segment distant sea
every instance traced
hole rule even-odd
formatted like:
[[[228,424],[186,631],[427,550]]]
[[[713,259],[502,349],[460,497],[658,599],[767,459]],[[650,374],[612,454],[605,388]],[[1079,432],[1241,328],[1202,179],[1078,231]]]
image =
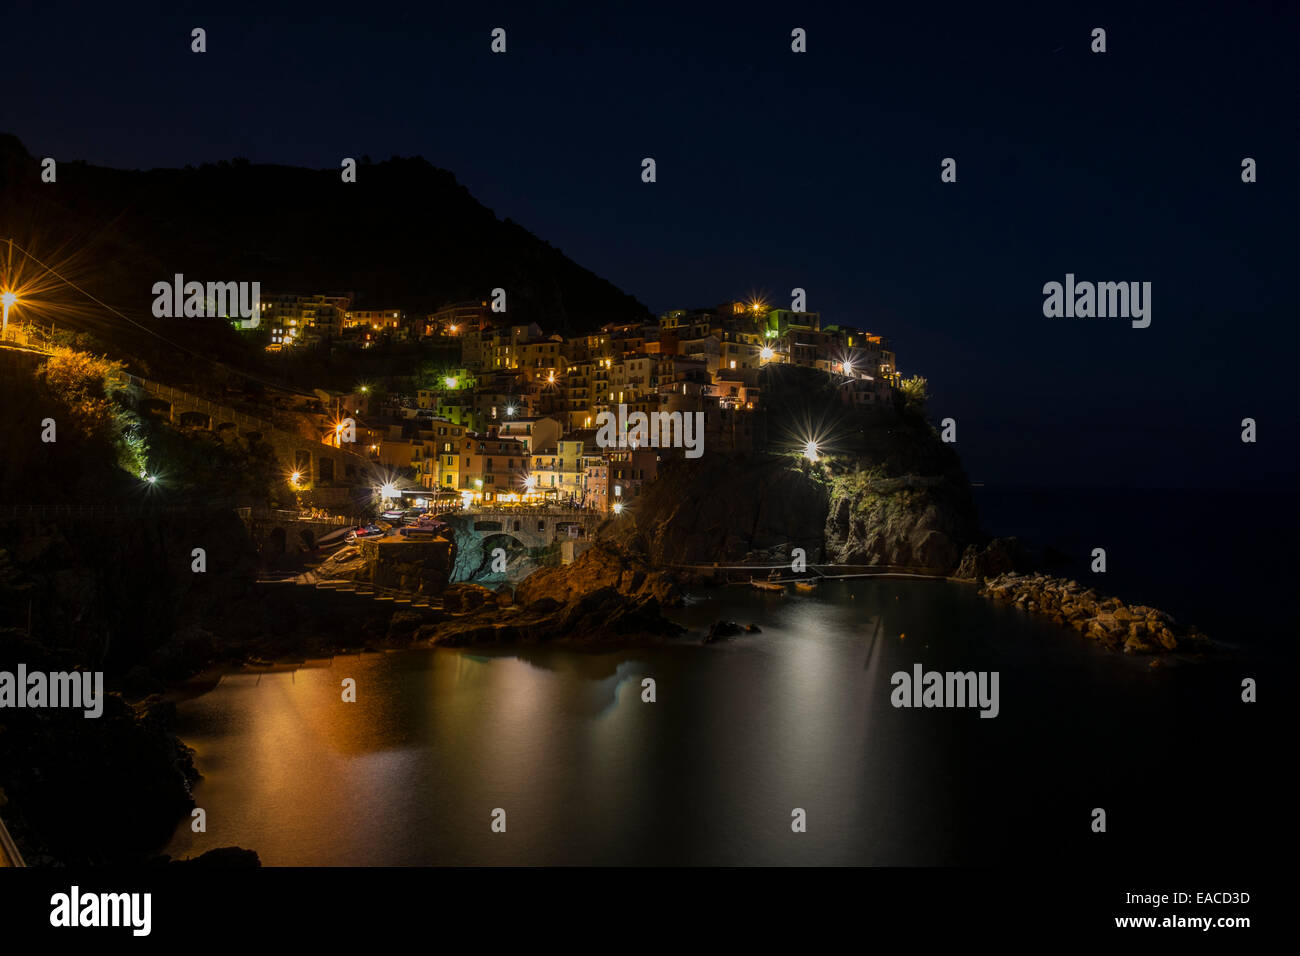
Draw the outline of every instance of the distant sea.
[[[1288,651],[1294,617],[1295,565],[1300,527],[1293,490],[1067,489],[991,485],[973,488],[983,530],[996,536],[1016,536],[1035,551],[1048,547],[1064,553],[1071,561],[1053,573],[1076,578],[1105,594],[1164,609],[1182,623],[1196,625],[1212,637],[1239,646],[1252,655]],[[1106,574],[1091,573],[1091,552],[1096,547],[1106,549]]]

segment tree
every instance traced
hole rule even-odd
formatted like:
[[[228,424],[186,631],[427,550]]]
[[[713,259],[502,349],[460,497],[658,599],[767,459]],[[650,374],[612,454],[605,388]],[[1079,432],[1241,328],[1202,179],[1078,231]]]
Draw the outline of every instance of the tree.
[[[928,398],[927,389],[927,379],[919,375],[900,381],[899,389],[903,396],[905,410],[924,414],[926,403]]]
[[[69,348],[55,347],[46,362],[39,371],[39,375],[53,394],[68,405],[80,430],[88,437],[115,438],[117,407],[110,397],[116,389],[115,375],[124,368],[122,363]]]

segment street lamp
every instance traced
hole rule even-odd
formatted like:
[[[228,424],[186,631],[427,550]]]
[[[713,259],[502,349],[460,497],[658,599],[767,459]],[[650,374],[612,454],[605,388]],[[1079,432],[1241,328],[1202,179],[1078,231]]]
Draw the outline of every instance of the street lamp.
[[[18,298],[14,292],[7,290],[0,294],[0,301],[3,305],[3,325],[0,329],[0,337],[7,332],[10,308],[17,302]]]

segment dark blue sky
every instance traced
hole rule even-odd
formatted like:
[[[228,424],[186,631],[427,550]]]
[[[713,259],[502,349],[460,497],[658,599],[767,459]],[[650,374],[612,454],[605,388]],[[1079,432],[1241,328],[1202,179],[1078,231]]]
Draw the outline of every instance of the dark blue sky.
[[[826,320],[860,325],[894,340],[902,372],[930,378],[933,416],[957,419],[959,450],[974,481],[1062,484],[1237,486],[1294,478],[1299,431],[1294,410],[1296,215],[1297,4],[1052,4],[1028,12],[995,5],[901,5],[615,4],[447,5],[315,4],[268,16],[269,3],[150,13],[20,1],[5,19],[3,128],[18,135],[33,154],[121,167],[177,166],[244,155],[253,161],[336,168],[342,156],[420,155],[452,171],[480,199],[660,311],[760,292],[777,302],[799,285]],[[1070,271],[1081,279],[1153,282],[1153,325],[1138,331],[1119,319],[1044,319],[1041,287]],[[1242,446],[1239,420],[1257,418],[1261,443]],[[508,30],[508,53],[491,55],[489,32],[498,25]],[[189,53],[191,27],[207,29],[209,53]],[[790,53],[790,30],[807,29],[809,53]],[[1108,53],[1089,52],[1091,28],[1106,28]],[[957,159],[958,183],[940,183],[941,158]],[[1258,183],[1240,182],[1242,157],[1259,161]],[[657,159],[658,183],[641,183],[640,160]]]

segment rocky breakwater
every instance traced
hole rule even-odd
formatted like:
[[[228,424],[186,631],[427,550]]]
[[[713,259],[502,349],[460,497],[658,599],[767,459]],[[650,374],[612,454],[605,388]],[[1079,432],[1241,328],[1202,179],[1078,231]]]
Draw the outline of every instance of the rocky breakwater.
[[[1113,650],[1137,654],[1155,654],[1175,652],[1202,652],[1212,649],[1211,641],[1194,627],[1183,627],[1165,612],[1142,605],[1127,605],[1117,597],[1101,597],[1095,590],[1086,588],[1077,581],[1038,574],[1004,573],[985,580],[979,591],[980,595],[1013,605],[1029,613],[1047,618],[1056,624],[1070,627]]]
[[[447,620],[419,628],[419,637],[444,646],[493,643],[533,643],[557,641],[584,643],[632,643],[663,640],[681,633],[681,628],[661,615],[661,607],[680,603],[680,592],[675,578],[651,567],[644,560],[606,543],[595,544],[570,566],[539,569],[522,582],[512,596],[507,592],[495,593],[475,584],[452,584],[443,596]]]

